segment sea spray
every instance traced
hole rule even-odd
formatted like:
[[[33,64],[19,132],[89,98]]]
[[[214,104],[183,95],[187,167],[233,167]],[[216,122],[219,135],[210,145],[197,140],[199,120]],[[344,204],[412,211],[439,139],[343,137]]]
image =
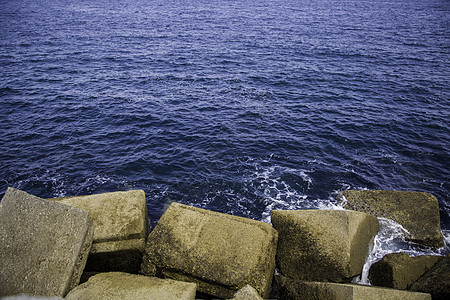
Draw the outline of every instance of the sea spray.
[[[446,239],[446,247],[437,249],[407,241],[406,238],[410,234],[404,227],[392,220],[384,218],[378,218],[380,225],[380,231],[374,238],[364,265],[361,276],[355,277],[353,281],[354,283],[370,285],[369,272],[371,265],[378,261],[386,255],[390,253],[405,252],[411,256],[428,255],[443,255],[448,252],[448,236]]]

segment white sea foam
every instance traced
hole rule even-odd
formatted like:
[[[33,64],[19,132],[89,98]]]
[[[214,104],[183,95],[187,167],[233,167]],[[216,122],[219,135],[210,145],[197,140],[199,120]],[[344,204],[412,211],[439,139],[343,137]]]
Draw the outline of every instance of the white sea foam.
[[[404,252],[411,256],[426,255],[442,255],[448,252],[448,239],[446,242],[447,246],[442,248],[436,249],[411,242],[406,241],[406,237],[410,234],[404,227],[392,220],[384,218],[378,218],[380,225],[380,231],[375,237],[371,246],[363,268],[362,275],[355,278],[353,282],[360,284],[370,284],[369,278],[368,278],[370,266],[381,259],[384,256],[389,253]]]
[[[379,218],[380,227],[380,231],[374,238],[369,248],[369,253],[367,257],[363,268],[362,275],[359,277],[355,278],[354,282],[361,284],[370,284],[368,277],[368,272],[371,265],[382,258],[386,254],[394,252],[391,246],[397,240],[404,241],[404,237],[410,233],[399,224],[394,221],[387,219],[383,218]]]
[[[287,210],[300,209],[333,209],[340,210],[344,209],[342,204],[336,203],[335,199],[331,197],[327,199],[310,199],[307,195],[292,187],[282,179],[282,174],[290,173],[301,177],[306,184],[308,190],[314,184],[312,179],[305,170],[299,170],[275,166],[260,170],[252,182],[255,188],[260,192],[260,196],[263,196],[266,207],[262,217],[262,221],[270,223],[270,214],[273,209],[283,209]],[[411,256],[426,255],[444,255],[449,252],[450,244],[450,230],[443,231],[446,246],[440,249],[436,249],[407,241],[405,238],[411,234],[401,225],[392,220],[384,218],[378,218],[380,225],[380,231],[371,242],[370,249],[363,268],[362,275],[354,278],[353,282],[360,284],[370,285],[368,277],[370,266],[381,259],[386,254],[398,252],[405,252]]]
[[[445,249],[443,254],[448,254],[446,253],[450,252],[450,230],[442,230],[443,238],[444,236]]]
[[[342,209],[342,207],[335,204],[333,199],[310,199],[306,193],[314,184],[308,170],[276,166],[265,167],[258,165],[256,171],[249,180],[249,184],[254,190],[263,200],[265,207],[262,217],[262,221],[270,223],[270,212],[275,209],[280,210],[311,209]],[[286,182],[284,178],[289,175],[297,177],[296,185],[298,185],[295,189],[290,182]]]

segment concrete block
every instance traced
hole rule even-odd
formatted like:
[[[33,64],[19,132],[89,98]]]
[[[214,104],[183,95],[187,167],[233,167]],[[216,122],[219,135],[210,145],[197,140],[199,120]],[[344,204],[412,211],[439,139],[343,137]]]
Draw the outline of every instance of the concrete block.
[[[177,203],[172,203],[149,236],[143,261],[141,273],[152,276],[159,273],[169,278],[198,283],[198,291],[222,298],[231,298],[240,289],[248,284],[255,288],[261,296],[266,297],[270,291],[271,283],[275,266],[275,256],[278,234],[269,224],[245,218],[210,211]]]
[[[386,288],[352,284],[344,284],[325,282],[313,282],[293,280],[285,277],[277,277],[276,281],[280,286],[280,291],[282,299],[303,300],[317,299],[324,300],[378,300],[382,299],[397,300],[430,300],[432,299],[430,294],[405,291]]]
[[[64,300],[64,298],[58,297],[51,297],[35,296],[31,296],[23,294],[19,295],[3,297],[2,296],[1,300]]]
[[[378,233],[379,225],[376,217],[364,213],[346,210],[273,210],[271,214],[271,220],[274,227],[279,233],[279,237],[277,253],[277,266],[283,275],[300,280],[321,281],[346,282],[350,281],[352,277],[361,274],[369,249],[370,243],[374,236]]]
[[[378,217],[391,219],[403,226],[410,234],[407,238],[414,242],[434,247],[444,247],[444,241],[440,226],[440,219],[438,201],[436,197],[430,194],[422,192],[400,191],[363,190],[350,190],[341,192],[338,196],[343,204],[344,208],[368,213]]]
[[[103,273],[93,276],[85,283],[75,288],[66,296],[65,300],[101,300],[105,299],[112,300],[134,299],[151,300],[171,299],[176,300],[194,300],[196,293],[196,285],[192,283],[182,282],[169,279],[163,279],[119,272],[112,272],[108,273]]]
[[[0,296],[23,294],[35,296],[54,296],[63,297],[70,290],[77,285],[81,277],[92,242],[94,227],[86,211],[60,203],[45,200],[15,189],[8,188],[1,202],[0,213]]]
[[[236,293],[232,299],[233,300],[263,300],[263,299],[254,288],[249,285],[246,285],[246,286],[242,288],[237,292]]]
[[[410,289],[412,291],[416,291],[420,292],[429,293],[432,295],[433,300],[446,300],[450,299],[450,254],[449,254],[437,263],[412,285]]]
[[[381,286],[404,290],[409,289],[411,285],[415,282],[444,257],[442,256],[430,255],[426,255],[411,257],[406,253],[393,253],[385,255],[380,261],[375,263],[370,267],[369,274],[370,284],[377,286]]]
[[[97,272],[122,271],[124,272],[135,273],[139,272],[140,266],[145,245],[145,241],[148,234],[148,218],[145,194],[143,190],[131,190],[82,196],[48,199],[82,209],[88,212],[95,225],[95,230],[93,243],[86,267],[86,271]]]

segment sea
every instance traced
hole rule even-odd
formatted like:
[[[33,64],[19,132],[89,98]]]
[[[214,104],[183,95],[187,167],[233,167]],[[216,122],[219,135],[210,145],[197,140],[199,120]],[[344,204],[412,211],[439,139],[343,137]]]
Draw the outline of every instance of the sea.
[[[49,0],[0,0],[0,198],[10,186],[44,198],[71,196],[135,189],[145,190],[151,228],[155,225],[166,208],[174,201],[229,214],[270,222],[270,211],[276,209],[342,209],[336,198],[340,191],[351,189],[422,191],[435,195],[439,202],[441,226],[447,245],[440,249],[427,249],[403,240],[402,227],[386,219],[368,262],[372,262],[389,252],[406,251],[412,254],[448,253],[450,241],[450,29],[450,0]]]

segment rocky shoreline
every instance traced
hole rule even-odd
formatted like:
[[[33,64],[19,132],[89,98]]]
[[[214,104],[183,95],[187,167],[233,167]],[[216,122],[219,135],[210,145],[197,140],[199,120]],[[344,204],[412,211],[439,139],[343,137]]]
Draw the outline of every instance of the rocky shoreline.
[[[440,228],[437,198],[427,193],[391,191],[344,191],[338,196],[345,210],[272,210],[271,224],[176,203],[170,205],[153,230],[149,234],[146,198],[143,191],[137,190],[53,199],[43,199],[9,187],[0,204],[0,297],[7,299],[40,299],[46,297],[74,299],[264,299],[275,296],[281,299],[448,299],[450,295],[449,256],[427,256],[411,257],[404,253],[388,254],[370,268],[369,275],[372,286],[351,284],[352,279],[361,273],[372,242],[379,230],[378,217],[392,219],[407,229],[411,241],[433,247],[443,247],[444,241]]]

